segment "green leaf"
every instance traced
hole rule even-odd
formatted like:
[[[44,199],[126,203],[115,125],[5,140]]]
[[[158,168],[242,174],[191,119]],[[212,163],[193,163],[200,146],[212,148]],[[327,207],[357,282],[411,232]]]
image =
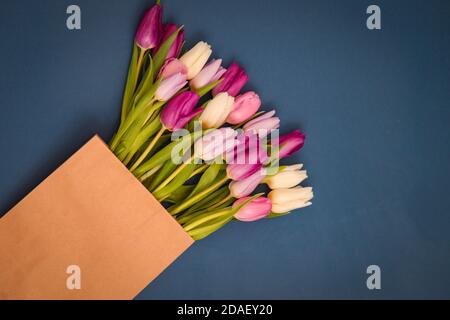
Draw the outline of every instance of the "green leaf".
[[[220,79],[204,87],[200,88],[197,90],[196,91],[199,96],[202,97],[212,90],[219,84],[221,83],[223,79]]]
[[[183,201],[186,196],[193,190],[194,186],[195,185],[183,185],[178,188],[178,189],[171,193],[169,197],[165,199],[166,202],[175,203],[177,203]]]
[[[215,232],[224,226],[234,218],[230,217],[222,217],[224,218],[220,218],[216,219],[210,224],[206,226],[189,231],[188,233],[195,241],[201,240]]]
[[[137,132],[137,136],[134,137],[134,141],[130,148],[128,153],[127,160],[124,164],[128,164],[129,162],[150,138],[154,136],[161,128],[162,125],[159,118],[159,114],[157,112],[153,117],[150,122]]]
[[[160,47],[158,51],[154,57],[154,77],[156,77],[159,73],[159,72],[165,61],[168,53],[177,36],[181,29],[180,27],[179,29],[172,34]]]
[[[222,164],[220,164],[212,163],[208,168],[203,174],[200,179],[195,188],[192,192],[188,197],[187,199],[188,199],[194,196],[202,191],[206,189],[213,184],[217,177],[220,171],[224,169],[226,165]]]
[[[195,212],[200,211],[209,207],[217,203],[223,199],[229,194],[229,190],[228,186],[225,186],[205,197],[190,208],[183,214],[189,214]]]
[[[145,72],[140,84],[137,90],[136,91],[136,95],[134,101],[139,101],[146,92],[150,91],[151,86],[153,85],[153,78],[154,80],[153,72],[154,70],[153,61],[150,55],[148,55],[149,61],[149,66]]]
[[[192,163],[189,163],[181,171],[169,184],[160,190],[156,192],[152,193],[154,197],[161,201],[167,197],[173,192],[183,185],[189,178],[192,173],[195,169],[196,165]]]
[[[138,48],[136,42],[134,42],[133,49],[132,57],[130,63],[128,74],[123,97],[121,117],[121,125],[124,121],[129,111],[134,94],[136,88],[137,68],[138,52]]]
[[[176,147],[180,150],[184,150],[189,147],[193,143],[194,139],[193,138],[195,133],[190,133],[190,134],[182,137],[171,143],[156,153],[148,160],[139,167],[135,172],[136,176],[139,177],[143,175],[150,170],[156,167],[156,166],[164,164],[167,160],[171,159],[172,149]]]
[[[150,185],[149,188],[150,191],[154,190],[174,171],[179,166],[172,161],[170,160],[165,162],[161,170],[158,172],[156,176],[154,176]]]
[[[161,79],[159,79],[154,83],[145,91],[140,96],[138,100],[136,100],[135,106],[136,110],[144,107],[150,104],[154,101],[154,96],[161,82]]]
[[[279,214],[271,212],[266,218],[275,218],[285,216],[289,214],[290,214],[290,212],[282,213]]]

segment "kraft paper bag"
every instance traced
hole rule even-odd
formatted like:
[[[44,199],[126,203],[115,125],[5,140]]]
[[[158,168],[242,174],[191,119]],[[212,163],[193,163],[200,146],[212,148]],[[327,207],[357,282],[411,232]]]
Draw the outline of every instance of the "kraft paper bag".
[[[113,154],[100,138],[95,136],[0,220],[0,299],[132,299],[194,242],[175,220]]]

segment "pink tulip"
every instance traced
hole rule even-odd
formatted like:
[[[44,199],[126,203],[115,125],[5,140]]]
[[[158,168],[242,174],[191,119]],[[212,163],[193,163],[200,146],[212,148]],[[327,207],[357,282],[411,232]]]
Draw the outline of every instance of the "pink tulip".
[[[185,127],[187,123],[191,120],[197,115],[202,112],[201,108],[194,109],[197,104],[199,100],[199,96],[194,92],[188,91],[190,92],[184,92],[178,95],[172,99],[170,101],[161,113],[160,118],[161,122],[164,126],[166,128],[171,131],[176,131]]]
[[[184,30],[180,30],[177,36],[169,50],[165,59],[170,59],[178,57],[179,54],[184,40]],[[165,24],[163,30],[164,28],[163,33],[160,43],[155,49],[155,54],[157,53],[160,48],[160,47],[171,35],[178,30],[178,27],[174,24]]]
[[[234,217],[239,220],[245,222],[251,222],[256,221],[262,219],[266,217],[270,214],[272,207],[272,203],[270,199],[264,197],[260,197],[251,201],[244,206],[236,213]],[[249,197],[238,199],[233,205],[233,209],[241,205],[250,199]]]
[[[168,78],[173,75],[179,73],[184,74],[182,75],[187,75],[187,69],[185,65],[179,60],[175,58],[171,58],[171,59],[166,60],[160,72],[160,76],[164,79]]]
[[[262,168],[262,164],[258,163],[256,164],[229,164],[227,167],[227,174],[229,178],[235,181],[238,181],[243,180],[254,174],[254,173],[258,171]]]
[[[240,198],[245,197],[251,194],[255,190],[265,177],[265,170],[262,168],[250,176],[243,180],[238,181],[234,181],[229,184],[230,193],[232,197],[236,198]]]
[[[162,7],[158,4],[153,6],[153,7],[146,11],[141,21],[137,30],[135,39],[138,46],[144,50],[151,49],[159,45],[162,33]]]
[[[159,101],[167,101],[187,84],[186,76],[181,73],[177,73],[163,80],[156,91],[155,98]]]
[[[302,148],[304,145],[305,140],[306,136],[299,131],[297,130],[296,130],[286,135],[281,136],[279,139],[279,158],[281,159],[287,157],[291,155]]]
[[[253,116],[257,112],[261,105],[261,101],[258,95],[254,92],[251,91],[238,96],[235,100],[232,111],[229,115],[227,119],[227,123],[235,125],[243,122],[247,120]]]
[[[230,128],[223,128],[214,130],[208,134],[203,137],[194,144],[194,152],[196,157],[201,159],[205,161],[209,161],[213,160],[217,158],[231,149],[233,149],[237,142],[236,137],[237,134],[236,131]]]
[[[237,96],[248,80],[248,77],[244,70],[234,63],[229,66],[227,71],[223,74],[222,78],[222,82],[216,86],[213,90],[212,94],[215,96],[222,92],[226,92],[233,97]]]
[[[195,89],[199,89],[204,87],[218,80],[227,70],[221,67],[222,59],[217,59],[219,60],[214,60],[205,66],[195,78],[190,81],[191,88]]]
[[[246,123],[243,128],[244,132],[257,134],[261,138],[265,137],[280,126],[280,120],[278,117],[274,117],[276,111],[271,111]]]

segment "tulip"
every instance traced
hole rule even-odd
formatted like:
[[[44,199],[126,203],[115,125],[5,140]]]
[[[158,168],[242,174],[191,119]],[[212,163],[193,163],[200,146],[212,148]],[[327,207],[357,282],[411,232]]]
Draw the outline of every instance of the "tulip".
[[[311,187],[295,187],[297,188],[285,189],[278,189],[274,190],[269,193],[268,198],[272,200],[272,212],[280,214],[288,212],[292,210],[301,208],[306,207],[312,205],[310,201],[313,197],[313,192]]]
[[[156,91],[155,96],[155,98],[159,101],[167,101],[175,94],[187,84],[186,76],[181,73],[177,73],[173,75],[172,75],[166,79],[163,80]]]
[[[192,49],[183,55],[179,60],[184,63],[188,70],[188,74],[187,79],[190,80],[196,77],[200,72],[207,62],[212,53],[211,47],[205,42],[201,41],[195,45]]]
[[[245,222],[251,222],[256,221],[262,219],[266,217],[270,214],[272,207],[272,203],[270,199],[264,197],[260,197],[251,201],[240,209],[234,216],[238,220]],[[241,205],[251,198],[247,197],[246,198],[238,199],[233,205],[233,209]]]
[[[223,60],[219,59],[218,60],[214,60],[205,66],[200,72],[197,76],[190,81],[190,88],[197,90],[206,86],[216,81],[221,78],[226,71],[227,70],[220,66]]]
[[[205,161],[210,161],[215,159],[219,156],[223,154],[234,147],[237,142],[235,138],[237,134],[236,131],[230,128],[222,128],[213,131],[200,139],[194,144],[194,153],[196,157],[201,159]]]
[[[240,198],[248,196],[255,190],[264,178],[265,172],[263,168],[262,168],[245,179],[238,181],[234,181],[229,184],[230,193],[232,197],[236,198]]]
[[[176,131],[185,127],[187,123],[191,120],[198,114],[203,111],[201,108],[194,109],[197,104],[199,100],[199,96],[194,92],[184,92],[171,99],[170,101],[161,113],[160,118],[161,122],[164,126],[166,128],[171,131]]]
[[[234,98],[226,93],[221,93],[208,102],[204,110],[199,119],[201,123],[203,128],[208,129],[213,128],[217,128],[221,126],[225,123],[226,119],[231,111],[234,102]]]
[[[222,77],[222,82],[215,87],[212,92],[213,96],[215,96],[222,92],[228,92],[229,95],[233,96],[237,96],[248,80],[248,77],[244,70],[235,63],[232,63]]]
[[[263,115],[252,120],[245,124],[243,128],[244,132],[257,134],[260,138],[264,138],[271,132],[276,129],[280,127],[280,120],[278,117],[274,117],[276,111],[272,111],[266,113]]]
[[[166,59],[170,59],[178,57],[184,40],[184,30],[180,30],[177,36],[169,50],[167,54]],[[172,34],[178,30],[178,27],[174,24],[165,24],[161,40],[159,44],[155,49],[155,56],[158,51],[160,47]]]
[[[244,180],[258,171],[262,168],[262,164],[258,163],[254,164],[229,164],[227,167],[227,176],[231,179],[235,181],[237,181]]]
[[[296,165],[289,166],[285,168],[280,172],[272,176],[267,176],[263,181],[272,189],[283,189],[290,188],[294,187],[298,185],[306,179],[307,179],[307,173],[305,170],[301,171],[303,165],[300,164]]]
[[[265,164],[269,158],[266,147],[263,145],[263,141],[258,136],[251,133],[248,134],[244,133],[238,135],[237,139],[239,143],[238,143],[234,149],[227,152],[226,156],[226,160],[228,164]]]
[[[232,110],[227,119],[227,123],[231,124],[236,125],[245,121],[252,117],[258,110],[261,105],[261,101],[258,95],[254,92],[251,91],[238,96],[235,100]]]
[[[137,44],[141,49],[146,50],[154,48],[159,45],[160,40],[162,32],[162,7],[158,4],[153,6],[153,7],[146,11],[138,27],[135,38]]]
[[[279,158],[281,159],[287,157],[291,155],[302,148],[304,145],[305,139],[305,135],[300,132],[301,131],[296,130],[292,132],[279,138]]]
[[[166,79],[175,74],[180,73],[186,76],[187,76],[187,69],[185,65],[180,61],[178,59],[172,58],[167,60],[166,60],[162,68],[161,67],[160,75],[162,79]]]

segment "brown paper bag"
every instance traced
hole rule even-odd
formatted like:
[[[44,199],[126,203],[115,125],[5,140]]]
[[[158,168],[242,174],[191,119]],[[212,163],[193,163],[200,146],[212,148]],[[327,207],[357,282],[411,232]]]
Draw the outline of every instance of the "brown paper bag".
[[[0,220],[0,299],[132,299],[194,242],[171,216],[114,155],[97,135],[85,145]]]

